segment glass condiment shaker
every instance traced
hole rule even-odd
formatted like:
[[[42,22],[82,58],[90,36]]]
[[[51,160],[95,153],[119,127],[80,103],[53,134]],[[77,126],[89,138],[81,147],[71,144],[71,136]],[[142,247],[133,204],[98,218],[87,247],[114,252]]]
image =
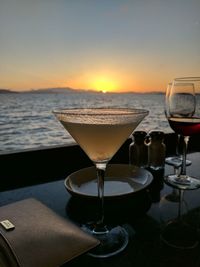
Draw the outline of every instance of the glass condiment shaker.
[[[148,167],[153,170],[159,170],[164,169],[165,161],[165,157],[166,147],[164,143],[164,132],[160,131],[152,131],[149,133],[148,148]]]
[[[147,134],[145,131],[135,131],[132,135],[132,142],[129,146],[129,164],[136,166],[145,168],[146,166],[147,168],[148,160],[148,148],[146,144],[145,143],[145,138]]]

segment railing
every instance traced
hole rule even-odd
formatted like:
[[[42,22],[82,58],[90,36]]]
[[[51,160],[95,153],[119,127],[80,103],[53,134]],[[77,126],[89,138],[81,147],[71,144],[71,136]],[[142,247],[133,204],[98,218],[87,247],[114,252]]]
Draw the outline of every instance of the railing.
[[[68,145],[64,146],[59,146],[41,149],[28,150],[10,153],[5,153],[0,155],[0,164],[1,168],[0,173],[0,191],[37,184],[63,179],[72,172],[85,167],[92,166],[92,163],[86,155],[80,148],[78,145]],[[109,163],[128,163],[128,147],[131,141],[129,138]],[[165,134],[166,154],[171,156],[175,151],[175,145],[176,139],[174,134]],[[200,136],[196,136],[191,139],[188,147],[189,151],[200,151]]]

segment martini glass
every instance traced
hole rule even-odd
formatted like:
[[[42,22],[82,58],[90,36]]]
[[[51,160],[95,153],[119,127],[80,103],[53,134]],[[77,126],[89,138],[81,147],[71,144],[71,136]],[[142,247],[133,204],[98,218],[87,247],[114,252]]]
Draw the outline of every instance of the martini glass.
[[[99,208],[99,219],[91,225],[84,225],[83,229],[95,237],[100,240],[100,245],[91,252],[89,255],[100,258],[106,258],[115,255],[124,250],[128,243],[128,235],[125,229],[120,226],[110,227],[104,223],[104,179],[106,167],[109,161],[138,125],[148,114],[148,110],[129,108],[95,108],[83,109],[69,109],[53,110],[54,114],[64,127],[80,146],[95,165],[97,174],[97,184],[98,198],[100,203]]]

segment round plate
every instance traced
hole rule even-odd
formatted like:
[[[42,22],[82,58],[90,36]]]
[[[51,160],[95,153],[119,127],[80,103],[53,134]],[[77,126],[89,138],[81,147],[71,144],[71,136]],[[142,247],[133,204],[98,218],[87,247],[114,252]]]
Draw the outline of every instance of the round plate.
[[[135,193],[145,188],[152,182],[153,178],[152,174],[146,170],[133,166],[125,164],[111,164],[107,166],[105,178],[104,191],[104,197],[117,197]],[[80,196],[89,197],[97,197],[98,193],[97,189],[97,185],[96,172],[95,167],[88,167],[75,172],[71,174],[66,178],[64,182],[65,186],[69,193]]]

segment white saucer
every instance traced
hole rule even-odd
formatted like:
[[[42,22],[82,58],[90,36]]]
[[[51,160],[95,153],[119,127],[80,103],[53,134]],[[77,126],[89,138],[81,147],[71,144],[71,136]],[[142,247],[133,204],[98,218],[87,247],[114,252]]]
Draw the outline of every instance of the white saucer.
[[[104,190],[104,197],[117,197],[132,194],[144,189],[152,182],[153,178],[152,174],[149,172],[147,170],[125,164],[109,164],[106,171]],[[79,196],[84,197],[97,197],[97,185],[96,172],[95,167],[88,167],[75,172],[71,174],[65,179],[64,183],[66,188],[70,194]]]

